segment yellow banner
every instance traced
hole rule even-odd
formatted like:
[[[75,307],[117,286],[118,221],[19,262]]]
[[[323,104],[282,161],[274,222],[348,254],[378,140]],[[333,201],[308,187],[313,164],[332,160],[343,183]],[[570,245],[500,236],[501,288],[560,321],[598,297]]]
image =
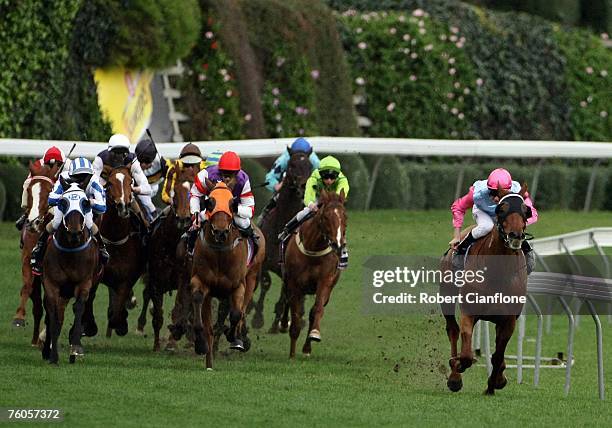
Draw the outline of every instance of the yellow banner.
[[[121,133],[127,136],[132,144],[136,144],[143,135],[150,123],[153,107],[150,85],[154,74],[150,71],[134,71],[121,68],[112,68],[108,69],[97,69],[93,75],[97,85],[98,103],[103,113],[110,122],[114,133]]]

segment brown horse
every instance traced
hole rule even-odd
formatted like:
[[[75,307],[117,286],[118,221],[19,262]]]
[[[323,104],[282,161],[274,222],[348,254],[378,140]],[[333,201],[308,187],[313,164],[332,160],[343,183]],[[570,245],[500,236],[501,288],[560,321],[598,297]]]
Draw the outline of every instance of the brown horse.
[[[190,283],[193,311],[193,325],[196,353],[200,355],[206,354],[206,369],[212,369],[213,357],[212,298],[223,299],[230,298],[230,328],[226,334],[231,348],[242,351],[248,350],[243,342],[246,338],[246,327],[244,322],[245,310],[252,298],[256,282],[257,270],[248,270],[248,245],[233,223],[233,196],[230,188],[222,182],[215,185],[207,179],[206,184],[209,190],[209,197],[205,202],[207,221],[201,231],[195,247],[192,274]],[[260,266],[265,256],[263,238],[257,228],[255,232],[260,238],[259,249],[251,265]]]
[[[138,321],[138,327],[141,332],[146,322],[146,312],[148,308],[148,297],[153,301],[154,351],[159,351],[160,347],[159,333],[163,324],[163,298],[165,293],[177,290],[179,285],[178,280],[185,277],[182,272],[185,267],[185,253],[177,251],[177,247],[185,230],[190,224],[189,191],[198,171],[191,167],[183,168],[176,161],[175,168],[177,176],[171,192],[172,200],[168,215],[162,218],[153,230],[148,248],[148,279],[144,294],[144,302],[141,314]],[[177,321],[173,316],[173,322]]]
[[[48,197],[52,190],[59,166],[50,167],[46,166],[37,167],[31,162],[29,166],[30,174],[29,182],[27,186],[27,220],[22,232],[21,240],[22,278],[23,283],[20,293],[20,303],[13,320],[13,325],[17,327],[25,327],[26,305],[28,299],[32,300],[33,306],[34,326],[31,344],[35,346],[39,344],[40,323],[43,315],[43,309],[40,277],[33,276],[30,264],[31,253],[43,229],[51,218],[49,211]]]
[[[46,324],[46,336],[42,351],[43,358],[54,364],[58,364],[58,340],[63,324],[65,308],[70,299],[74,297],[76,301],[73,305],[74,317],[74,323],[69,335],[70,351],[70,362],[74,363],[76,357],[84,354],[81,344],[82,326],[81,321],[91,288],[96,279],[98,260],[98,248],[90,232],[85,226],[84,216],[90,208],[88,197],[75,183],[65,193],[58,206],[64,214],[63,222],[52,238],[53,242],[47,249],[43,262],[44,275],[43,284],[45,292]]]
[[[304,299],[307,294],[315,294],[315,303],[310,311],[309,318],[308,336],[303,347],[302,352],[307,355],[311,355],[311,341],[321,342],[320,322],[332,291],[340,276],[338,268],[340,253],[346,244],[346,230],[347,218],[344,205],[345,199],[344,191],[338,194],[322,190],[319,200],[320,207],[314,216],[303,224],[295,235],[291,237],[286,247],[283,285],[288,305],[284,310],[291,309],[291,324],[289,332],[291,340],[290,351],[290,358],[295,358],[296,344],[302,324],[301,318],[303,313]],[[286,315],[283,324],[286,324]]]
[[[312,165],[309,159],[309,154],[302,152],[290,153],[286,174],[282,181],[282,186],[279,192],[276,207],[272,210],[261,220],[260,225],[261,230],[266,239],[266,257],[262,268],[260,277],[258,281],[261,285],[259,297],[254,306],[255,312],[252,321],[253,328],[261,328],[264,324],[264,318],[263,313],[265,297],[271,285],[270,271],[282,278],[281,268],[280,245],[278,235],[283,229],[287,223],[297,212],[303,208],[303,200],[306,182],[312,172]],[[273,323],[270,333],[278,333],[278,323]],[[282,309],[282,305],[278,305],[275,309],[277,313]]]
[[[450,375],[446,386],[455,393],[463,387],[462,373],[472,365],[474,358],[472,350],[472,330],[478,320],[494,322],[496,326],[496,348],[491,360],[492,368],[485,394],[493,396],[495,389],[503,389],[508,382],[503,373],[505,366],[504,355],[507,344],[512,336],[517,318],[522,310],[527,287],[527,273],[525,257],[520,247],[526,238],[525,231],[526,223],[531,214],[522,197],[527,189],[524,185],[519,195],[498,190],[501,198],[496,211],[497,217],[497,226],[490,233],[473,244],[465,261],[464,271],[481,272],[481,280],[477,280],[474,276],[461,287],[457,287],[452,283],[441,283],[441,294],[448,296],[461,295],[460,308],[461,313],[459,325],[455,318],[455,303],[443,304],[442,308],[446,321],[446,330],[451,344]],[[473,303],[475,293],[482,298],[493,298],[496,292],[513,299],[510,303],[493,300],[481,304]],[[452,270],[452,251],[448,251],[441,263],[443,272]],[[457,343],[461,335],[461,352],[458,354]]]
[[[126,305],[132,294],[133,287],[145,270],[146,254],[138,228],[137,220],[129,208],[133,197],[132,192],[132,178],[129,166],[121,166],[110,171],[107,179],[106,187],[107,209],[101,219],[100,233],[107,247],[110,257],[109,263],[105,266],[102,281],[109,289],[108,323],[106,336],[111,337],[113,328],[119,337],[128,333],[128,314]],[[84,321],[84,329],[86,336],[96,335],[97,329],[93,312],[93,302],[97,286],[92,291],[92,296],[88,301]]]

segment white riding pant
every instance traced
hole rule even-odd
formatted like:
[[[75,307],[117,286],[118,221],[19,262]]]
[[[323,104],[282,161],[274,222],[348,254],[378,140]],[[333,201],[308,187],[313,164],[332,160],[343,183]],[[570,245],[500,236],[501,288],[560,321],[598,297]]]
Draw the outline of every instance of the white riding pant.
[[[472,215],[477,225],[471,231],[473,238],[477,239],[482,237],[488,234],[493,228],[495,224],[494,220],[490,215],[485,212],[481,210],[474,204],[472,211]]]
[[[296,218],[300,223],[311,211],[311,209],[307,206],[304,208],[296,214]]]
[[[157,214],[157,210],[155,206],[152,201],[152,197],[147,195],[137,195],[138,198],[144,208],[147,212],[148,217],[149,219],[153,219],[156,215]]]

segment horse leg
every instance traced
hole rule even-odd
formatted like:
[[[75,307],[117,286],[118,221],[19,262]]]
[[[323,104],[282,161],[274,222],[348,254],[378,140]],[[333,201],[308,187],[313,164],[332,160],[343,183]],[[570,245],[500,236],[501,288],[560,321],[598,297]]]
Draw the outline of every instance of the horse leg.
[[[51,351],[52,325],[54,321],[54,316],[52,313],[53,309],[53,305],[50,301],[49,297],[46,292],[43,303],[46,313],[44,323],[45,321],[45,336],[41,353],[43,359],[48,361],[50,358]]]
[[[153,318],[152,323],[154,331],[154,345],[153,350],[156,352],[160,350],[160,331],[163,325],[163,293],[156,289],[155,289],[152,296],[153,306]]]
[[[213,332],[211,316],[212,316],[212,297],[209,292],[204,300],[203,305],[203,325],[206,335],[208,344],[213,343]],[[207,370],[212,370],[213,364],[213,347],[208,345],[208,349],[206,353],[206,364]]]
[[[30,257],[27,257],[23,263],[22,270],[23,285],[20,291],[20,302],[13,319],[12,324],[15,327],[25,327],[26,308],[27,302],[31,295],[33,285],[34,277],[31,272],[31,268],[29,262]]]
[[[300,318],[301,311],[300,307],[303,300],[304,296],[293,295],[289,299],[289,305],[291,312],[291,324],[289,329],[290,341],[290,353],[289,358],[294,360],[296,352],[296,347],[297,339],[299,338],[301,321]]]
[[[504,356],[506,347],[513,333],[515,327],[516,319],[514,316],[509,316],[504,318],[504,320],[496,324],[496,348],[491,358],[492,368],[492,372],[488,379],[488,383],[487,388],[484,393],[487,395],[494,395],[495,389],[502,389],[507,385],[507,380],[503,373],[505,366]]]
[[[229,334],[229,329],[226,332],[225,321],[229,315],[230,311],[230,304],[229,299],[222,298],[218,300],[217,314],[217,319],[215,325],[213,329],[214,336],[213,347],[213,353],[217,353],[221,335],[225,333],[228,335],[226,337],[228,341],[230,341]]]
[[[69,362],[74,363],[77,356],[82,356],[84,353],[81,342],[82,330],[83,330],[82,319],[85,308],[85,303],[88,297],[88,291],[91,285],[86,283],[84,287],[79,287],[77,290],[75,302],[73,305],[74,323],[70,333],[70,351]]]
[[[271,286],[271,279],[270,272],[261,270],[259,276],[258,281],[261,285],[260,290],[259,297],[255,305],[249,305],[249,308],[254,307],[255,311],[252,321],[252,327],[258,329],[264,327],[264,316],[263,314],[265,297]]]
[[[108,291],[109,295],[108,299],[107,320],[107,325],[106,336],[107,338],[111,338],[112,334],[112,320],[114,316],[113,313],[113,302],[115,298],[115,294],[114,290],[110,287],[108,287]]]
[[[310,356],[311,352],[312,352],[311,339],[307,338],[304,344],[302,351],[305,355]],[[314,321],[315,317],[315,305],[313,305],[313,306],[309,312],[309,324],[308,331],[310,332],[313,328]]]
[[[146,324],[146,315],[151,297],[150,294],[149,286],[147,283],[143,289],[143,304],[140,315],[139,315],[137,323],[137,334],[144,335],[144,328]]]
[[[85,302],[85,307],[83,317],[82,316],[83,335],[90,337],[97,335],[98,329],[93,311],[93,302],[94,302],[98,286],[98,284],[93,284],[89,292],[88,298]]]
[[[312,324],[309,328],[307,340],[319,342],[321,341],[320,326],[320,322],[324,313],[324,308],[327,304],[329,300],[332,288],[331,282],[320,284],[317,288],[314,307],[313,305],[314,313],[314,318]]]
[[[207,354],[209,350],[209,345],[204,334],[202,315],[202,309],[204,300],[208,292],[208,290],[196,275],[191,280],[193,315],[194,345],[196,354],[201,355]]]
[[[109,323],[111,328],[113,328],[118,336],[125,336],[128,331],[128,321],[127,323],[128,313],[126,303],[131,294],[131,287],[126,283],[120,283],[114,295],[113,301],[111,302],[112,308],[112,316]]]
[[[245,283],[242,281],[238,288],[236,288],[232,294],[230,302],[231,302],[230,315],[230,329],[229,333],[230,349],[234,349],[243,352],[245,351],[244,344],[241,338],[240,334],[242,330],[242,325],[244,318],[243,310],[244,306],[245,288]]]
[[[40,325],[43,314],[42,293],[42,287],[40,279],[35,279],[33,285],[32,292],[30,296],[33,303],[33,307],[32,311],[34,320],[33,333],[32,340],[31,342],[32,346],[39,346]]]
[[[475,323],[475,317],[473,316],[461,314],[460,323],[460,330],[462,345],[459,361],[459,365],[457,369],[459,373],[462,373],[473,364],[472,339],[473,328]]]
[[[460,332],[460,329],[454,315],[445,315],[447,335],[451,345],[451,358],[449,363],[451,370],[447,383],[448,388],[453,392],[457,392],[462,389],[463,386],[461,373],[457,371],[459,363],[458,358],[458,351],[457,344]]]
[[[177,287],[177,293],[174,306],[171,313],[172,325],[168,326],[170,333],[166,349],[169,350],[175,349],[177,340],[180,340],[185,333],[186,329],[188,314],[188,310],[190,305],[189,298],[189,294],[188,281],[183,283],[179,276]]]

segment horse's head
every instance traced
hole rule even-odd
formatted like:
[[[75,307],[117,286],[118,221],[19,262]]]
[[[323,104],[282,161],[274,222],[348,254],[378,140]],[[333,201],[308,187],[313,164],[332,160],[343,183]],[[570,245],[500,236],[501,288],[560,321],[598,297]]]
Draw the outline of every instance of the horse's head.
[[[62,223],[67,233],[66,236],[67,243],[74,246],[80,242],[85,228],[85,216],[91,212],[91,204],[84,191],[74,182],[64,193],[58,205],[58,209],[62,212]]]
[[[342,189],[339,195],[334,192],[329,192],[322,190],[319,199],[321,206],[317,213],[315,219],[318,219],[320,230],[330,246],[339,254],[341,250],[346,244],[346,230],[347,218],[344,205],[346,197]]]
[[[299,199],[303,199],[306,182],[310,175],[311,174],[312,166],[309,159],[310,152],[306,153],[302,151],[297,152],[293,152],[288,148],[290,156],[285,176],[283,182],[283,187],[287,188],[297,195]]]
[[[36,166],[30,162],[29,168],[31,178],[27,189],[28,201],[28,213],[27,222],[29,231],[37,233],[41,232],[44,221],[49,209],[48,202],[48,197],[52,190],[54,184],[53,180],[57,171],[57,166],[51,167],[46,165],[40,166]]]
[[[132,198],[132,178],[130,168],[129,166],[121,166],[111,170],[109,173],[106,185],[107,201],[115,206],[120,217],[125,218],[129,217],[129,212],[128,208]]]
[[[181,166],[178,160],[175,164],[176,178],[171,193],[173,210],[177,219],[177,225],[179,229],[185,229],[190,223],[189,191],[195,179],[197,170],[190,166]]]
[[[233,215],[235,208],[233,195],[231,189],[223,182],[213,183],[207,179],[206,184],[209,190],[209,197],[205,200],[204,205],[212,236],[215,243],[220,244],[226,242],[229,238],[233,222]]]
[[[525,233],[525,229],[527,224],[527,219],[531,217],[531,208],[525,204],[524,199],[527,189],[524,183],[519,193],[511,193],[507,190],[498,188],[498,192],[500,199],[496,209],[498,229],[506,247],[516,251],[521,249],[523,242],[527,237]]]

